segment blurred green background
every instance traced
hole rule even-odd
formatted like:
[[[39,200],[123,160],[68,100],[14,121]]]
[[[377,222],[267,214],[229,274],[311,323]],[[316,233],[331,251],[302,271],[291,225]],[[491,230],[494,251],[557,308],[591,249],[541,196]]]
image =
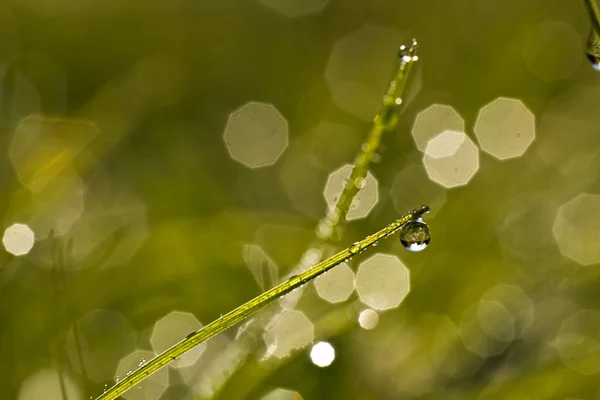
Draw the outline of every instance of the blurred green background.
[[[377,327],[365,329],[356,321],[363,310],[376,307],[354,290],[347,300],[333,304],[308,284],[294,311],[277,320],[283,302],[263,311],[241,334],[237,327],[210,341],[204,350],[155,375],[127,399],[362,399],[600,399],[600,196],[600,75],[587,63],[584,52],[589,23],[582,1],[453,1],[439,2],[364,0],[93,0],[4,0],[0,5],[0,197],[5,247],[28,241],[26,231],[10,230],[14,223],[26,224],[36,236],[32,250],[21,256],[0,251],[0,399],[94,399],[141,361],[273,285],[300,263],[310,264],[317,225],[328,209],[323,193],[331,173],[355,159],[397,62],[397,47],[417,37],[420,51],[404,100],[398,129],[385,135],[372,174],[378,186],[361,200],[365,214],[350,222],[340,239],[321,255],[349,245],[424,203],[432,205],[430,248],[420,253],[409,253],[393,238],[348,263],[353,272],[374,253],[397,255],[393,279],[410,270],[410,292],[399,305],[380,311]],[[416,146],[417,124],[425,122],[427,139],[448,130],[465,130],[472,153],[458,152],[437,170],[443,176],[471,168],[471,177],[454,188],[428,178],[422,151]],[[309,340],[331,342],[337,358],[323,369],[311,363]],[[502,96],[518,108],[489,108],[486,127],[476,128],[481,109]],[[523,154],[503,160],[492,155],[508,143],[520,145]],[[422,112],[435,104],[449,106],[433,120]],[[277,357],[289,343],[304,344],[282,359]],[[489,147],[480,138],[497,132]],[[520,140],[536,132],[529,146]]]

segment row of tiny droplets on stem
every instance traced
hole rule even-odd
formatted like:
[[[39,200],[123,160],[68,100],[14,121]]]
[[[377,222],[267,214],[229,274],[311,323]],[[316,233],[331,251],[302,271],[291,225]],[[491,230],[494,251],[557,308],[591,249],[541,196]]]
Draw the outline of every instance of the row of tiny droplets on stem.
[[[354,244],[349,248],[346,256],[308,279],[310,270],[293,277],[288,280],[220,318],[196,332],[193,332],[180,342],[145,364],[141,363],[140,368],[129,374],[121,381],[117,380],[115,385],[103,393],[97,400],[112,400],[185,352],[238,322],[228,323],[225,318],[232,316],[238,310],[245,314],[240,320],[244,319],[258,310],[251,310],[247,315],[243,307],[258,299],[266,298],[267,302],[261,308],[267,305],[343,261],[398,230],[403,224],[417,215],[421,215],[429,210],[424,207],[402,218],[376,234]],[[400,65],[389,85],[383,100],[383,107],[374,119],[374,123],[360,152],[355,161],[355,166],[335,208],[322,222],[331,227],[320,239],[324,243],[332,238],[335,231],[339,229],[347,214],[354,198],[360,189],[384,132],[395,128],[398,120],[397,110],[402,103],[401,97],[407,82],[413,63],[418,60],[417,53],[417,43],[414,38],[410,47],[400,46]],[[282,288],[275,298],[264,297],[269,293],[276,293],[278,288]],[[293,281],[299,279],[300,284],[294,285]],[[328,259],[316,266],[326,264]],[[329,258],[333,259],[341,253]]]
[[[383,105],[379,113],[375,116],[373,124],[361,149],[355,160],[354,166],[341,195],[334,209],[320,222],[318,230],[320,239],[325,242],[341,232],[337,232],[345,221],[346,216],[355,197],[364,184],[367,173],[379,146],[384,132],[393,130],[396,126],[398,121],[398,109],[402,103],[402,95],[409,77],[414,62],[418,60],[417,51],[417,43],[414,38],[410,47],[401,46],[399,52],[400,63],[396,73],[390,82],[387,91],[383,98]]]
[[[352,245],[306,271],[287,280],[226,314],[197,331],[190,334],[184,339],[145,364],[140,363],[140,367],[132,373],[128,372],[127,376],[97,398],[97,400],[113,400],[152,374],[193,348],[257,312],[289,292],[305,284],[325,272],[401,229],[403,226],[420,217],[430,209],[427,205],[418,210],[414,210],[381,230]]]

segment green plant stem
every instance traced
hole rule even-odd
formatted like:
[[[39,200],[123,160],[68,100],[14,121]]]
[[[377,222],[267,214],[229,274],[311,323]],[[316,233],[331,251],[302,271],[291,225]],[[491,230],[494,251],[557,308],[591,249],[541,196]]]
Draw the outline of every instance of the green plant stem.
[[[96,400],[110,400],[115,399],[150,375],[193,348],[238,323],[295,289],[300,287],[318,276],[398,231],[403,225],[429,211],[429,206],[423,206],[418,210],[414,210],[377,232],[352,245],[329,258],[315,265],[306,271],[287,280],[226,314],[199,330],[190,334],[184,339],[127,376],[97,398]]]
[[[379,113],[375,116],[373,125],[366,137],[355,159],[351,175],[334,209],[329,211],[316,228],[319,241],[312,244],[309,249],[317,250],[318,255],[324,254],[328,242],[334,237],[340,237],[352,202],[358,193],[381,142],[381,138],[384,133],[395,129],[399,118],[399,108],[402,104],[402,96],[409,80],[413,63],[418,60],[416,43],[414,39],[409,47],[402,46],[398,55],[400,59],[398,68],[388,85],[387,90],[383,98],[383,103]],[[304,266],[300,265],[293,271],[301,271]],[[245,361],[239,361],[237,367]],[[249,335],[250,330],[244,333]]]
[[[396,128],[399,118],[398,110],[402,103],[402,95],[409,79],[413,64],[418,60],[417,53],[417,43],[414,38],[409,48],[402,46],[399,53],[400,61],[399,67],[389,84],[386,93],[383,97],[383,105],[379,113],[375,116],[373,124],[361,149],[355,160],[352,172],[342,192],[334,210],[326,216],[325,223],[330,225],[329,234],[321,238],[326,240],[333,235],[340,224],[344,222],[353,200],[363,184],[370,166],[379,147],[383,134]]]
[[[600,36],[600,12],[597,5],[596,0],[583,0],[591,22],[592,28],[595,32],[596,36]]]

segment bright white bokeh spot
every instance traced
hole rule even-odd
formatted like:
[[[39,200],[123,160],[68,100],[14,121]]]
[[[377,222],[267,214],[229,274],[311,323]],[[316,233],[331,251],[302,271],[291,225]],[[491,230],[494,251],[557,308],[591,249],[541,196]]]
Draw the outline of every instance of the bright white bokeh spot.
[[[314,336],[314,327],[311,321],[303,312],[296,310],[285,310],[273,318],[265,329],[264,340],[267,346],[267,350],[265,358],[272,356],[279,358],[283,358],[287,356],[294,350],[303,348],[313,342]]]
[[[137,334],[135,330],[121,313],[112,310],[96,309],[86,314],[76,321],[77,330],[71,329],[67,335],[65,347],[70,362],[75,372],[81,374],[85,372],[92,381],[100,383],[114,379],[114,374],[118,360],[134,350],[137,342]],[[82,360],[84,365],[80,365]]]
[[[342,302],[348,299],[354,289],[354,274],[346,262],[341,264],[316,278],[314,284],[316,288],[318,295],[325,300],[332,303],[337,303]]]
[[[443,187],[450,188],[466,185],[475,174],[479,167],[479,156],[478,149],[469,137],[462,132],[449,131],[445,131],[429,141],[423,158],[423,162],[429,178]]]
[[[335,350],[331,344],[327,342],[317,342],[312,348],[310,352],[310,356],[311,360],[316,366],[323,367],[328,367],[334,361],[335,357]]]
[[[447,105],[433,104],[418,114],[413,125],[411,133],[419,150],[425,151],[430,140],[433,138],[446,131],[454,131],[463,132],[465,128],[465,124],[463,119],[453,107]]]
[[[2,241],[6,251],[16,256],[21,256],[27,254],[32,248],[35,241],[35,237],[34,233],[26,224],[16,223],[5,230]]]
[[[128,400],[158,400],[167,389],[169,383],[168,368],[162,368],[147,377],[141,382],[122,394],[121,396]],[[115,380],[122,380],[142,365],[156,356],[154,352],[142,350],[136,350],[120,360],[116,372]]]
[[[31,375],[24,380],[18,393],[17,400],[63,400],[67,398],[70,400],[82,400],[83,398],[81,391],[73,378],[63,370],[62,373],[62,378],[64,385],[65,393],[62,393],[60,376],[58,371],[54,369],[42,369]]]
[[[546,81],[554,81],[569,78],[582,61],[584,52],[581,37],[569,24],[559,21],[544,21],[531,30],[527,35],[523,44],[522,51],[522,55],[526,65],[530,72],[542,79]]]
[[[296,0],[257,0],[260,4],[277,12],[287,17],[299,17],[311,14],[320,13],[330,0],[304,0],[300,1]]]
[[[476,121],[474,130],[482,150],[501,160],[518,157],[524,154],[535,138],[535,117],[531,111],[518,99],[500,97],[481,108]]]
[[[585,266],[600,263],[600,195],[596,195],[584,193],[572,199],[560,207],[555,220],[553,228],[554,237],[562,254],[580,264]]]
[[[358,320],[360,325],[363,329],[370,330],[375,328],[379,322],[379,316],[377,312],[371,309],[366,309],[359,314]]]
[[[410,290],[410,276],[409,271],[399,258],[393,255],[378,253],[360,263],[356,279],[356,288],[361,301],[376,310],[383,310],[397,307],[404,299],[408,294]]]
[[[427,215],[432,218],[443,206],[446,200],[446,191],[444,188],[430,180],[424,167],[422,164],[412,164],[407,167],[398,173],[394,179],[390,193],[395,208],[398,213],[402,214],[414,208],[415,204],[426,204],[430,206],[431,210]]]
[[[150,341],[155,353],[160,354],[182,340],[191,333],[195,332],[203,326],[193,314],[186,312],[174,311],[156,322]],[[206,344],[202,343],[170,363],[169,366],[173,368],[180,368],[189,366],[195,363],[205,349]]]
[[[268,394],[264,396],[261,400],[303,400],[302,396],[297,392],[287,389],[281,388],[277,388]]]
[[[227,148],[232,158],[250,168],[256,168],[268,166],[274,164],[288,146],[288,122],[273,105],[259,102],[249,102],[230,114],[223,136]]]
[[[558,349],[561,359],[565,365],[583,375],[594,375],[600,373],[600,311],[588,309],[583,309],[563,321],[557,336],[553,343],[554,347]]]
[[[360,188],[353,200],[347,213],[346,220],[350,221],[366,217],[379,201],[378,188],[378,182],[370,170],[363,181],[353,183]],[[329,175],[324,191],[324,196],[329,210],[334,210],[351,174],[353,167],[351,164],[346,164]]]
[[[371,25],[365,25],[335,43],[326,68],[325,77],[330,88],[334,102],[343,110],[366,120],[372,120],[381,106],[383,95],[396,66],[389,61],[395,57],[399,44],[403,42],[401,33],[397,30]]]

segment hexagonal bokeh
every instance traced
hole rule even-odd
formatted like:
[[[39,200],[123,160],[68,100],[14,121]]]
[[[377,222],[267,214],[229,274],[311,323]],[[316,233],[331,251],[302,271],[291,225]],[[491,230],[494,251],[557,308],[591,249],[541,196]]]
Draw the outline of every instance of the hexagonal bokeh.
[[[316,366],[321,367],[326,367],[330,365],[334,361],[335,357],[335,349],[330,343],[326,342],[318,342],[312,346],[310,353],[311,360]]]
[[[381,253],[377,253],[361,263],[359,267],[356,279],[356,288],[361,301],[376,310],[383,310],[397,307],[404,299],[408,294],[410,290],[410,275],[409,271],[399,258],[393,255]]]
[[[70,362],[76,372],[81,374],[85,373],[94,382],[101,383],[114,379],[114,374],[117,361],[135,349],[138,334],[121,313],[115,311],[100,309],[96,309],[86,314],[74,323],[74,327],[67,334],[65,347]]]
[[[288,122],[273,105],[259,102],[249,102],[231,113],[228,119],[223,136],[227,149],[233,159],[252,169],[272,165],[277,161],[288,145]]]
[[[156,322],[150,340],[153,349],[158,355],[182,340],[191,333],[203,327],[203,326],[194,315],[188,312],[173,311]],[[192,349],[168,365],[173,368],[180,368],[189,366],[195,363],[201,355],[205,349],[206,344],[202,343]]]
[[[296,310],[285,310],[272,319],[266,329],[264,335],[264,339],[267,346],[266,358],[273,356],[280,358],[288,356],[293,350],[303,348],[312,343],[314,336],[314,327],[311,321],[303,312]]]
[[[509,311],[504,306],[500,301],[482,300],[479,303],[477,311],[477,319],[482,330],[485,334],[499,341],[508,342],[515,338],[515,319]]]
[[[375,328],[379,322],[379,315],[375,310],[367,309],[362,311],[359,315],[358,321],[360,325],[363,329],[370,330]]]
[[[381,106],[384,93],[397,65],[397,53],[399,45],[403,43],[401,34],[398,30],[371,25],[365,25],[359,29],[335,43],[326,68],[325,77],[331,89],[333,100],[342,109],[366,120],[372,120]]]
[[[554,237],[562,254],[580,264],[585,266],[600,263],[600,195],[595,195],[584,193],[577,196],[561,206],[556,217],[553,228]]]
[[[139,383],[121,395],[123,397],[128,400],[158,400],[167,389],[169,383],[168,368],[162,368],[155,372]],[[148,361],[155,357],[155,353],[144,350],[136,350],[120,360],[117,367],[115,380],[122,379],[130,374]]]
[[[501,160],[522,156],[535,138],[535,117],[531,111],[518,99],[500,97],[480,109],[475,125],[474,130],[482,150]]]
[[[302,396],[297,392],[287,389],[282,388],[278,388],[273,390],[263,397],[261,400],[303,400]]]
[[[553,344],[558,350],[564,364],[568,367],[584,375],[594,375],[600,373],[600,311],[588,309],[583,309],[565,320],[561,325],[559,333]]]
[[[462,132],[446,131],[430,140],[427,146],[423,160],[429,178],[435,182],[447,188],[462,186],[466,185],[475,174],[479,167],[479,155],[478,150],[474,143]]]
[[[463,119],[454,108],[448,105],[437,104],[433,104],[419,113],[416,117],[411,132],[414,140],[419,150],[425,151],[430,140],[433,138],[446,131],[453,131],[464,132],[465,124]]]
[[[248,352],[242,339],[239,330],[235,338],[230,338],[225,335],[217,335],[206,342],[206,349],[199,360],[193,365],[178,370],[184,383],[188,385],[193,392],[196,398],[207,399],[213,398],[215,394],[229,377],[236,371],[241,362],[247,359]],[[254,337],[248,340],[254,345]]]
[[[2,241],[6,251],[16,256],[20,256],[29,253],[33,246],[35,241],[35,234],[27,225],[19,223],[15,223],[5,230]]]
[[[366,217],[379,201],[378,190],[378,181],[369,170],[363,182],[360,185],[361,187],[351,203],[350,208],[345,219],[349,221]],[[334,210],[353,169],[353,165],[346,164],[329,175],[324,191],[324,195],[327,205],[330,210]]]
[[[84,199],[84,209],[70,229],[70,235],[78,239],[73,242],[73,256],[77,259],[82,259],[103,246],[110,244],[102,259],[101,267],[106,267],[125,264],[131,259],[146,239],[148,235],[146,204],[135,194],[122,187],[118,187],[106,177],[102,178],[100,173],[88,184]],[[70,268],[76,268],[88,265],[88,263],[72,262]]]
[[[491,305],[490,302],[482,307],[480,302],[467,308],[464,312],[459,325],[459,333],[464,345],[468,350],[481,357],[486,358],[491,356],[500,354],[507,348],[512,337],[508,340],[498,340],[487,334],[489,328],[494,322],[488,322],[492,319],[488,312],[491,310],[496,311],[497,316],[506,317],[506,314],[497,311],[501,308],[496,304]],[[505,338],[510,331],[510,327],[513,327],[512,320],[505,318],[496,322],[500,326],[503,333],[502,338]],[[480,323],[480,315],[485,324],[486,330],[483,329]],[[510,321],[509,328],[503,325]]]
[[[554,81],[570,77],[583,59],[583,42],[580,36],[571,25],[560,21],[553,21],[549,20],[541,23],[531,30],[527,35],[523,43],[522,52],[522,56],[529,71],[540,78],[547,81]]]
[[[448,377],[459,378],[464,378],[473,375],[483,364],[484,358],[468,350],[465,346],[458,327],[454,324],[450,318],[445,316],[436,316],[437,323],[433,330],[433,337],[428,346],[432,355],[431,360],[441,374]]]
[[[493,287],[482,295],[481,302],[489,304],[482,309],[480,305],[480,310],[487,310],[488,318],[484,317],[483,311],[478,311],[478,319],[484,331],[489,332],[493,331],[493,323],[505,322],[504,332],[489,333],[491,336],[498,335],[504,338],[508,336],[513,336],[519,339],[530,327],[534,321],[534,304],[532,300],[522,288],[516,285],[500,284]],[[505,309],[512,317],[513,327],[507,326],[510,319],[504,312]],[[491,319],[488,314],[492,315]],[[509,331],[514,333],[508,334]]]
[[[334,303],[342,302],[348,299],[354,289],[354,274],[346,262],[341,264],[316,278],[314,284],[317,291],[320,297],[329,302]]]
[[[424,167],[422,164],[412,164],[407,167],[398,173],[394,179],[390,193],[394,205],[398,214],[403,214],[413,209],[416,204],[428,204],[432,210],[428,213],[428,217],[433,217],[442,207],[446,200],[446,191],[444,188],[430,180]]]
[[[22,383],[18,393],[17,400],[37,400],[41,399],[48,400],[63,400],[67,398],[71,400],[83,400],[83,395],[75,380],[68,374],[62,371],[62,382],[58,371],[54,369],[42,369],[27,377]],[[64,394],[61,386],[61,382],[64,387]]]
[[[9,155],[20,181],[26,186],[36,192],[42,189],[49,179],[69,170],[72,162],[76,155],[97,135],[99,131],[95,124],[85,120],[62,118],[53,118],[35,115],[23,119],[18,125],[13,137],[9,151]]]
[[[50,176],[45,180],[45,185],[35,192],[27,188],[19,190],[13,195],[10,208],[6,215],[8,219],[25,221],[35,232],[38,238],[46,238],[51,229],[58,235],[66,234],[76,221],[82,212],[84,207],[85,188],[79,177],[74,174],[62,175]]]
[[[305,0],[301,1],[293,0],[257,0],[260,4],[277,12],[287,17],[299,17],[311,14],[320,13],[330,0]]]

